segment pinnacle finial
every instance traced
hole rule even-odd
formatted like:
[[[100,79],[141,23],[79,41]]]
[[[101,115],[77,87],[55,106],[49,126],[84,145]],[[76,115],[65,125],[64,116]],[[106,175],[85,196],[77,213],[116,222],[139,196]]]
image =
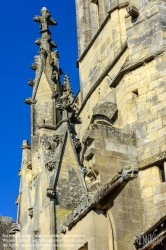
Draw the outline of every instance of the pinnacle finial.
[[[64,84],[63,91],[67,93],[65,94],[72,94],[73,96],[73,92],[71,88],[70,81],[69,77],[67,73],[65,73],[64,76]]]
[[[49,32],[48,26],[51,25],[57,25],[56,21],[54,20],[56,19],[51,18],[51,13],[46,9],[48,8],[44,7],[41,10],[41,12],[42,16],[34,16],[33,20],[40,23],[40,25],[41,33],[46,32],[44,31]]]
[[[43,11],[47,11],[47,9],[48,8],[44,7],[41,9],[41,13]]]

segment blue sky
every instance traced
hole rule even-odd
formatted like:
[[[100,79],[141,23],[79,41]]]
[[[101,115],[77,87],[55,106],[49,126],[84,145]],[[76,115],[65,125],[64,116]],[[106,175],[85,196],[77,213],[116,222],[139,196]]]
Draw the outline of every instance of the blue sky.
[[[78,70],[76,67],[76,61],[78,57],[77,48],[76,23],[75,4],[75,0],[66,1],[48,0],[6,0],[1,2],[0,29],[1,27],[0,42],[1,59],[0,76],[1,96],[0,100],[1,114],[0,130],[1,144],[0,189],[0,215],[8,216],[12,216],[15,221],[17,207],[15,204],[15,199],[18,194],[19,188],[19,182],[18,171],[21,166],[21,146],[24,139],[30,140],[30,107],[24,103],[25,98],[31,96],[32,88],[27,84],[29,79],[34,78],[34,71],[30,69],[30,65],[34,62],[34,56],[37,55],[38,47],[35,43],[36,38],[40,38],[39,28],[39,24],[33,21],[33,15],[40,15],[40,11],[42,7],[47,7],[51,13],[52,17],[56,19],[58,26],[49,27],[52,33],[52,39],[57,43],[60,56],[60,67],[69,74],[75,95],[79,89],[79,81]]]

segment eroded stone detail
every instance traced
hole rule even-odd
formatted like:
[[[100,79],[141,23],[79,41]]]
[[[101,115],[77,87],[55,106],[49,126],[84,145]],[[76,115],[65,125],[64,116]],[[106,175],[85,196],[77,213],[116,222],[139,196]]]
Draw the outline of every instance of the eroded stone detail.
[[[25,101],[25,103],[29,105],[36,104],[37,102],[38,101],[31,99],[33,98],[28,97],[30,98],[26,98]]]
[[[33,216],[33,208],[32,207],[27,210],[29,211],[28,214],[30,217],[31,219]]]
[[[82,196],[73,209],[66,217],[65,221],[60,229],[60,232],[62,227],[67,226],[65,227],[70,227],[75,223],[91,209],[94,207],[99,207],[98,204],[111,192],[115,189],[116,189],[116,187],[121,185],[123,181],[129,181],[129,179],[137,178],[138,170],[137,168],[130,167],[122,169],[117,175],[115,175],[112,179],[112,180],[107,183],[99,188],[95,193],[90,195],[86,194]],[[103,206],[103,204],[101,203],[102,205],[100,206]]]
[[[47,191],[47,197],[49,197],[50,199],[54,198],[52,199],[56,198],[56,194],[55,190],[48,188]]]
[[[80,152],[82,149],[81,143],[80,140],[81,139],[73,138],[74,145],[76,149],[76,152],[79,153],[80,153]]]
[[[54,171],[52,170],[56,169],[56,162],[50,162],[46,164],[46,167],[48,171]]]
[[[9,234],[14,234],[20,231],[21,229],[21,225],[17,223],[14,222],[11,226],[10,229]]]
[[[33,79],[31,79],[28,81],[28,85],[32,87],[35,85],[35,80]]]
[[[76,104],[74,104],[74,98],[72,90],[70,85],[70,81],[68,76],[66,73],[64,79],[63,94],[60,99],[61,99],[62,102],[56,104],[56,108],[62,112],[63,116],[63,118],[68,118],[68,121],[72,124],[81,124],[81,119],[82,118],[78,117],[78,108],[76,108]]]
[[[41,32],[48,30],[48,26],[51,25],[55,25],[57,24],[55,20],[56,19],[51,18],[51,15],[49,11],[44,7],[43,7],[41,11],[42,15],[43,16],[34,16],[33,20],[40,23],[40,26]]]
[[[70,167],[68,171],[69,177],[69,179],[67,179],[63,178],[59,179],[56,192],[57,194],[57,199],[59,204],[61,208],[65,209],[69,209],[73,207],[73,205],[81,196],[83,191],[81,187],[80,182],[77,175],[76,170],[75,172],[74,168]]]
[[[17,206],[19,203],[19,194],[16,198],[15,203]]]
[[[25,165],[28,170],[32,170],[32,161],[30,160],[28,160],[24,162]]]

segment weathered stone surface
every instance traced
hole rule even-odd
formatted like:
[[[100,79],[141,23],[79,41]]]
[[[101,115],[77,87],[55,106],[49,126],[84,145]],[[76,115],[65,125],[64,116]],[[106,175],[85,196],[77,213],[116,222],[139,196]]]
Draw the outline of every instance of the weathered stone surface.
[[[78,235],[85,236],[80,246],[62,247],[66,250],[89,249],[93,250],[102,249],[134,250],[133,241],[137,235],[146,235],[152,224],[158,228],[162,213],[165,217],[166,195],[165,177],[166,173],[166,110],[165,91],[166,75],[165,26],[166,2],[154,0],[150,2],[134,0],[129,6],[129,2],[109,0],[94,1],[88,0],[76,0],[77,12],[79,55],[78,63],[80,72],[80,93],[74,98],[68,75],[65,73],[63,86],[60,81],[59,55],[58,51],[51,51],[56,47],[56,43],[51,40],[51,34],[48,28],[50,24],[56,25],[55,20],[51,18],[49,12],[46,8],[42,8],[42,16],[37,16],[33,19],[40,23],[41,39],[36,39],[36,44],[41,47],[32,67],[35,71],[35,79],[28,82],[33,88],[32,97],[27,99],[26,103],[31,104],[32,120],[32,141],[30,146],[26,140],[23,145],[22,167],[20,171],[21,183],[18,202],[18,220],[21,225],[17,224],[13,225],[13,232],[17,234],[53,235],[58,232],[64,241],[69,236]],[[155,236],[160,239],[160,230]],[[46,250],[43,245],[40,250]]]

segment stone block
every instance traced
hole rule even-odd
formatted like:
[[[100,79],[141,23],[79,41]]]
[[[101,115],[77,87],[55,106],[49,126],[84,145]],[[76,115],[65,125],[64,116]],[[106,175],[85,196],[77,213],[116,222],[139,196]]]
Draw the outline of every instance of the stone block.
[[[149,198],[152,197],[152,187],[144,187],[146,188],[142,188],[141,196],[143,200],[144,198],[144,200]]]
[[[149,134],[153,132],[162,128],[162,123],[161,119],[157,119],[157,120],[148,124],[147,125],[147,133]]]
[[[155,184],[157,185],[153,185],[152,190],[153,188],[153,195],[157,195],[161,193],[161,185],[163,184]]]
[[[166,193],[162,193],[162,194],[155,195],[154,198],[154,203],[157,203],[161,201],[166,200]]]

